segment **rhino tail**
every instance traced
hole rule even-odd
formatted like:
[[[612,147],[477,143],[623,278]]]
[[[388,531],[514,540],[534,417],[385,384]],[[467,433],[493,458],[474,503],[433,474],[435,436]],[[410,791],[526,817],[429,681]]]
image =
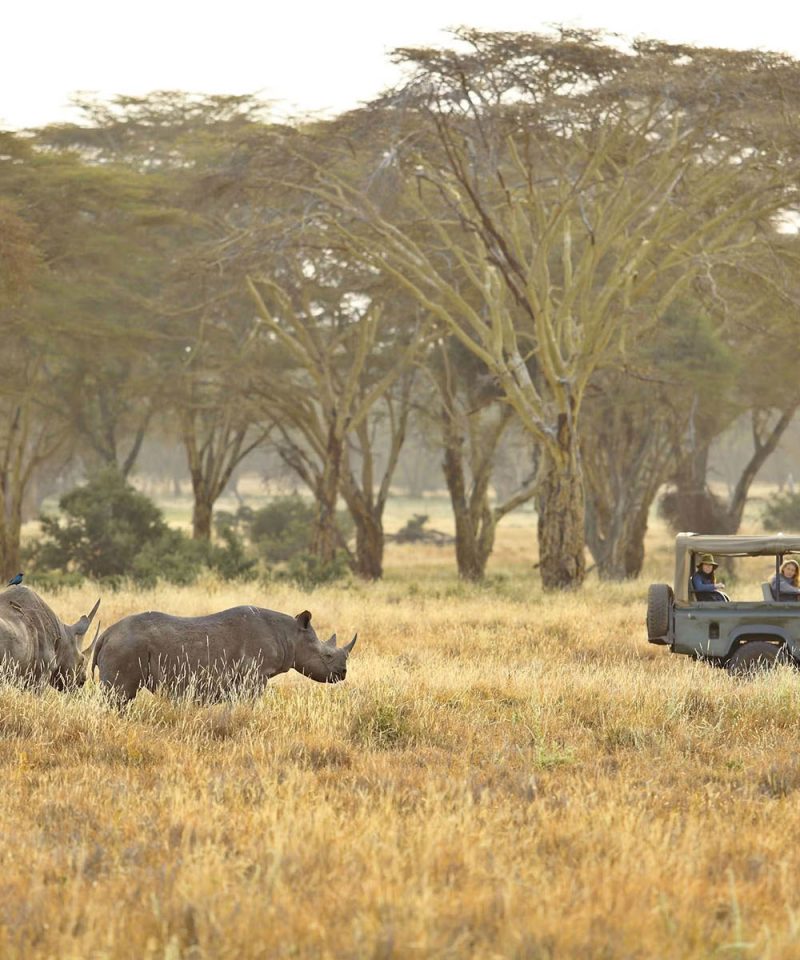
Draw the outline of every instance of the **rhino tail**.
[[[154,693],[162,681],[162,674],[160,658],[153,655],[152,651],[148,650],[146,676],[143,677],[145,688]]]

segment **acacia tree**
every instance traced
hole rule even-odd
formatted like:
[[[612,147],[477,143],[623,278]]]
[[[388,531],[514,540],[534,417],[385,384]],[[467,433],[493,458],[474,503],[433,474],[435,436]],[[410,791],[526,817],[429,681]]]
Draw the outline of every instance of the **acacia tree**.
[[[703,416],[723,427],[729,421],[723,402],[714,402],[709,398],[724,398],[737,374],[737,365],[718,328],[696,303],[682,301],[673,305],[654,328],[642,337],[632,336],[618,365],[597,372],[589,385],[580,442],[587,475],[587,542],[602,579],[623,579],[639,575],[644,557],[644,541],[650,509],[660,487],[670,479],[676,466],[676,451],[685,440],[695,418]]]
[[[390,482],[404,438],[409,405],[409,366],[418,346],[414,328],[391,320],[391,311],[359,285],[364,279],[347,281],[343,264],[326,249],[312,259],[306,255],[301,268],[289,261],[281,271],[281,284],[265,276],[253,277],[249,285],[262,325],[259,335],[260,348],[254,392],[264,417],[275,423],[278,449],[284,460],[312,491],[317,509],[311,551],[324,562],[330,562],[342,546],[336,522],[336,506],[340,491],[350,507],[357,531],[355,570],[368,579],[381,577],[383,544],[382,519]],[[389,428],[388,450],[377,492],[371,430],[378,404],[384,404]],[[361,482],[356,476],[353,445],[361,458]]]
[[[351,564],[358,575],[365,579],[380,579],[383,574],[384,533],[383,517],[392,482],[406,437],[416,371],[411,365],[404,366],[397,378],[375,402],[367,417],[358,419],[348,436],[340,479],[340,491],[355,525],[355,556],[351,558]],[[370,386],[362,384],[359,390],[361,403],[366,402]]]
[[[800,70],[788,57],[637,42],[628,52],[604,44],[597,33],[561,30],[560,39],[530,34],[492,34],[463,29],[457,33],[467,51],[400,50],[396,57],[415,71],[411,80],[368,110],[407,114],[412,118],[385,149],[395,175],[410,185],[405,201],[413,219],[389,218],[359,190],[320,171],[319,195],[361,216],[370,229],[357,234],[335,223],[366,262],[392,275],[490,370],[525,427],[541,446],[543,465],[538,503],[540,567],[545,588],[576,587],[584,577],[584,478],[579,438],[585,393],[593,374],[619,354],[632,327],[646,330],[699,274],[713,275],[718,263],[749,257],[770,231],[769,218],[795,203],[797,155],[789,149],[800,96]],[[429,217],[428,198],[449,209],[448,223]],[[417,242],[419,221],[429,226],[437,246]],[[470,286],[469,297],[462,292],[462,276]],[[765,106],[779,99],[780,110]],[[422,124],[425,136],[412,136]]]
[[[26,349],[27,344],[13,344],[3,349],[0,361],[0,470],[0,577],[6,577],[19,571],[20,543],[24,498],[36,470],[54,456],[64,444],[64,430],[51,405],[55,399],[48,387],[47,364],[42,356]]]
[[[536,491],[536,476],[533,470],[519,488],[492,505],[490,487],[499,444],[514,420],[514,411],[509,405],[498,402],[498,391],[493,379],[470,352],[465,350],[454,337],[439,340],[425,368],[436,392],[443,453],[442,467],[454,514],[456,559],[459,575],[466,580],[480,581],[485,575],[486,565],[493,549],[497,525],[503,517],[532,498]]]
[[[96,126],[97,116],[87,106],[83,124],[43,128],[28,138],[32,169],[48,169],[50,174],[22,187],[32,214],[46,232],[48,250],[57,250],[39,284],[37,306],[40,321],[54,331],[70,328],[71,336],[63,339],[59,389],[71,442],[89,470],[99,466],[114,466],[126,477],[133,468],[152,415],[152,383],[154,343],[166,336],[151,305],[164,276],[166,262],[164,221],[168,218],[155,178],[119,158],[110,146],[115,138]]]
[[[106,104],[89,98],[79,101],[85,123],[46,131],[51,143],[80,150],[89,161],[132,171],[145,194],[140,217],[154,237],[150,256],[133,260],[142,277],[136,306],[145,311],[148,329],[133,351],[124,351],[104,368],[101,387],[76,419],[97,457],[107,458],[133,408],[140,417],[124,467],[138,450],[154,411],[175,411],[171,424],[185,449],[194,494],[193,534],[196,539],[209,539],[213,506],[240,461],[264,439],[268,430],[252,419],[254,409],[247,396],[247,364],[242,355],[252,328],[253,308],[245,287],[245,270],[234,238],[245,230],[256,213],[246,197],[250,152],[269,132],[262,103],[249,96],[203,96],[165,90],[142,97],[117,97]],[[118,401],[132,393],[144,400],[137,405]],[[120,382],[110,391],[115,373]]]
[[[90,362],[96,368],[104,362],[98,343],[106,344],[114,337],[114,325],[104,313],[113,265],[119,262],[109,251],[118,246],[139,191],[129,178],[115,170],[89,165],[73,153],[54,149],[36,137],[15,138],[4,134],[0,161],[0,214],[8,231],[0,245],[0,320],[3,344],[0,395],[3,426],[0,430],[0,482],[2,501],[0,561],[6,568],[17,566],[23,509],[37,476],[75,441],[72,400],[86,392],[84,376]],[[86,367],[74,364],[76,358],[86,362]]]
[[[687,430],[676,438],[673,448],[675,468],[670,477],[674,489],[665,499],[666,511],[676,528],[704,532],[736,533],[740,526],[751,485],[776,448],[800,406],[800,388],[795,380],[800,357],[800,342],[797,337],[797,311],[800,304],[800,290],[796,280],[799,250],[796,234],[775,232],[769,248],[730,269],[724,283],[709,284],[703,292],[715,317],[716,335],[727,349],[729,375],[715,405],[699,398],[693,405]],[[752,448],[726,501],[711,492],[708,482],[709,459],[713,443],[734,421],[743,416],[749,418]]]

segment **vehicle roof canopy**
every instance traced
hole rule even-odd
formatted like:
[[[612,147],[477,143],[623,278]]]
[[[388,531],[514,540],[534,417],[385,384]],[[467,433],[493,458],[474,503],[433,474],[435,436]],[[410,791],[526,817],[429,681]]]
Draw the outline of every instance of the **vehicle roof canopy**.
[[[790,553],[800,553],[800,534],[772,534],[757,536],[719,535],[705,535],[689,533],[680,533],[676,538],[676,548],[697,552],[718,553],[725,556],[751,556],[774,555]]]
[[[756,536],[722,535],[705,535],[690,533],[679,533],[676,538],[674,591],[677,600],[688,600],[688,580],[692,573],[689,561],[689,553],[713,553],[715,557],[780,556],[788,554],[800,554],[800,534],[785,534],[779,533]]]

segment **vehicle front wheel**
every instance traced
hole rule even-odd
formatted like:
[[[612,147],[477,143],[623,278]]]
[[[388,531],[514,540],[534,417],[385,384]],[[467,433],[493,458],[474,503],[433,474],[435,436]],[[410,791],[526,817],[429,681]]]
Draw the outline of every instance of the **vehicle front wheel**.
[[[752,640],[741,645],[731,656],[725,664],[726,668],[731,675],[742,677],[752,677],[758,674],[774,669],[777,665],[780,647],[768,641],[758,640]]]

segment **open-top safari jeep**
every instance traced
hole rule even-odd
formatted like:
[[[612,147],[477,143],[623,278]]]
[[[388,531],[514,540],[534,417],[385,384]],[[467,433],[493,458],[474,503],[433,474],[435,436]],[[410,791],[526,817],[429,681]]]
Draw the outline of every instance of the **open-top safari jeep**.
[[[691,579],[700,554],[712,553],[718,561],[727,558],[773,558],[768,570],[777,574],[784,559],[796,559],[800,564],[800,535],[720,536],[681,533],[676,537],[674,587],[656,583],[649,587],[646,623],[649,642],[669,646],[674,653],[686,654],[726,668],[731,674],[745,674],[771,667],[780,662],[800,665],[800,603],[790,598],[775,599],[768,580],[755,587],[756,595],[754,599],[725,602],[698,601],[692,592]]]

